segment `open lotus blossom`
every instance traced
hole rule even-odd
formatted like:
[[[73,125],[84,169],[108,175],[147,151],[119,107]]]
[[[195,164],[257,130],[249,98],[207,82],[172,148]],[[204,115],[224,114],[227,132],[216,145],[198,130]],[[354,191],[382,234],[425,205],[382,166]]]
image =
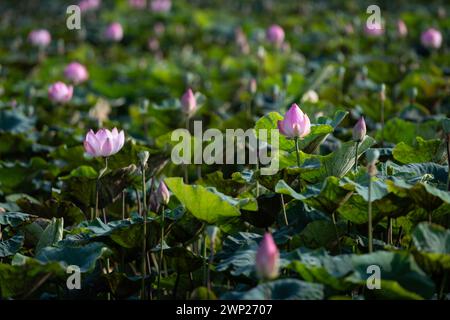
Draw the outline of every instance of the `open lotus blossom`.
[[[172,5],[171,0],[152,0],[150,4],[151,11],[156,12],[166,12],[170,11]]]
[[[72,62],[65,68],[64,73],[65,77],[74,83],[77,84],[81,83],[85,81],[89,78],[89,75],[87,70],[85,66],[77,62]]]
[[[366,124],[364,118],[365,117],[361,117],[355,125],[352,132],[354,141],[361,142],[364,138],[366,135]]]
[[[65,103],[71,100],[71,99],[73,95],[73,86],[69,85],[67,85],[64,83],[59,81],[51,85],[48,90],[48,96],[51,101],[59,103]]]
[[[115,23],[112,23],[106,28],[104,36],[108,40],[116,42],[120,42],[122,40],[123,36],[123,29],[121,24],[117,22],[113,22]]]
[[[408,33],[408,30],[406,25],[404,21],[402,20],[398,20],[397,23],[397,32],[400,37],[406,37]]]
[[[275,243],[271,234],[266,232],[263,237],[256,254],[256,259],[255,263],[256,271],[258,275],[261,279],[273,279],[277,277],[279,273],[279,251]]]
[[[375,23],[367,24],[366,22],[365,26],[364,31],[366,35],[375,37],[380,36],[384,33],[384,30],[383,25],[377,22],[373,22]]]
[[[279,120],[277,124],[279,130],[281,134],[289,138],[302,138],[309,134],[311,129],[310,119],[306,114],[302,112],[298,105],[294,103],[286,113],[283,120]]]
[[[440,48],[440,47],[442,43],[442,35],[440,31],[434,28],[429,28],[421,34],[421,42],[425,47],[430,48],[436,49]]]
[[[124,131],[122,130],[119,132],[116,127],[111,130],[105,129],[99,129],[96,133],[91,129],[86,135],[84,142],[84,148],[86,152],[90,155],[94,157],[108,157],[117,153],[123,147],[125,140]]]
[[[45,47],[49,45],[51,41],[51,36],[48,30],[44,29],[37,29],[39,30],[34,30],[30,32],[28,38],[31,44],[35,46],[41,47]]]
[[[190,115],[196,111],[197,105],[196,99],[192,89],[189,88],[183,95],[181,98],[181,103],[183,112],[189,115]]]
[[[280,46],[283,42],[285,37],[285,33],[282,27],[278,25],[274,24],[269,27],[266,32],[266,36],[268,41],[275,44],[275,45]]]

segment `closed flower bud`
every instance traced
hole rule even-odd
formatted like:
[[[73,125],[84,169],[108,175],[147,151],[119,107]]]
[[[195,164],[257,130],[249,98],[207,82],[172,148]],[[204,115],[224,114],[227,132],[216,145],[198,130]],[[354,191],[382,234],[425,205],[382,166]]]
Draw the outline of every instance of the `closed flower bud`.
[[[375,163],[378,159],[380,155],[380,153],[378,149],[369,149],[366,154],[366,156],[368,163]]]
[[[316,103],[319,101],[319,97],[316,91],[312,90],[308,90],[302,97],[302,102],[305,102]]]
[[[359,142],[361,142],[364,138],[366,135],[366,124],[364,118],[365,117],[361,117],[356,124],[353,129],[353,140]]]
[[[365,26],[364,31],[367,36],[376,37],[383,35],[384,31],[382,24],[375,22],[370,24],[365,24]]]
[[[77,84],[81,83],[85,81],[89,78],[89,75],[87,70],[85,66],[77,62],[72,62],[64,69],[64,74],[67,79],[71,81],[75,84]]]
[[[255,94],[257,90],[257,82],[255,78],[251,78],[249,82],[249,90],[251,94]]]
[[[408,30],[406,25],[404,21],[402,20],[398,20],[397,23],[397,32],[400,37],[406,37],[408,33]]]
[[[279,273],[279,251],[275,243],[271,234],[267,232],[265,233],[257,251],[255,265],[257,274],[259,278],[268,280],[273,279],[277,277]]]
[[[51,101],[58,103],[65,103],[71,100],[71,99],[73,95],[73,87],[62,82],[56,82],[49,87],[48,92],[48,96]]]
[[[170,193],[166,185],[162,180],[157,190],[157,197],[159,204],[163,205],[167,205],[169,203],[170,199]]]
[[[283,43],[285,36],[285,34],[283,28],[278,25],[274,24],[267,29],[266,34],[267,40],[277,46],[281,46],[282,42]]]
[[[195,111],[197,107],[197,104],[195,96],[192,90],[189,88],[183,95],[181,98],[181,102],[182,110],[185,114],[192,115]]]
[[[150,154],[148,151],[142,151],[138,153],[138,159],[139,157],[141,167],[145,167],[147,164]]]
[[[145,8],[147,4],[146,5],[146,0],[129,0],[128,2],[131,7],[138,9],[143,9]]]
[[[156,12],[161,12],[161,13],[170,11],[172,5],[171,0],[152,0],[150,4],[151,11]]]
[[[28,38],[31,44],[38,47],[45,47],[49,45],[51,41],[51,37],[50,32],[44,29],[37,29],[39,30],[34,30],[30,32]]]
[[[386,87],[384,83],[383,82],[380,86],[380,99],[383,101],[385,101],[386,97]]]
[[[107,40],[115,42],[119,42],[122,40],[123,36],[123,29],[121,24],[117,22],[113,22],[115,23],[112,23],[106,28],[105,33],[104,35]]]
[[[307,115],[301,111],[297,104],[292,104],[291,108],[287,111],[283,120],[279,120],[277,124],[279,130],[281,134],[289,138],[302,138],[309,134],[311,129],[310,119]]]
[[[81,12],[93,11],[99,8],[101,4],[101,0],[81,0],[78,4],[79,7]]]
[[[428,48],[436,49],[440,48],[443,38],[442,40],[442,35],[440,31],[434,28],[429,28],[421,34],[421,41],[422,45]]]

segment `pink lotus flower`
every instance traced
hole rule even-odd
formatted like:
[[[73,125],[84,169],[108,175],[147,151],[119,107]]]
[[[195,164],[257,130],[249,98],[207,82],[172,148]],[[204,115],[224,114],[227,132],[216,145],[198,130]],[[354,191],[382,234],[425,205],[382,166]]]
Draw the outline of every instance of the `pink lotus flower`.
[[[116,127],[112,131],[105,129],[99,129],[96,134],[92,129],[87,133],[84,142],[84,148],[86,152],[90,155],[94,157],[108,157],[117,153],[123,146],[125,141],[125,137],[122,129],[119,133]]]
[[[258,276],[262,279],[273,279],[277,277],[279,272],[279,251],[275,243],[271,234],[267,232],[265,233],[257,251],[255,265]]]
[[[64,73],[65,77],[74,83],[77,84],[81,83],[85,81],[89,78],[89,75],[87,70],[85,66],[77,62],[71,62],[71,63],[67,65],[64,71]]]
[[[61,82],[56,82],[49,87],[48,91],[48,95],[50,100],[58,103],[65,103],[71,100],[71,99],[73,95],[73,86],[67,85],[65,83]]]
[[[166,28],[165,27],[164,23],[160,22],[159,22],[155,24],[153,28],[154,33],[158,36],[162,35],[165,31]]]
[[[195,96],[193,93],[193,91],[189,88],[183,95],[181,98],[182,111],[187,114],[190,115],[195,112],[196,108],[197,108],[197,104]]]
[[[440,31],[434,28],[429,28],[421,34],[421,42],[425,47],[430,48],[436,49],[440,48],[440,47],[442,43],[442,35]]]
[[[159,40],[155,37],[150,37],[147,44],[148,48],[151,52],[154,52],[159,50],[160,46]]]
[[[109,25],[105,31],[105,38],[108,40],[116,42],[120,42],[122,40],[123,36],[123,29],[121,24],[117,22],[114,22]]]
[[[356,141],[361,142],[364,138],[366,135],[366,124],[364,118],[365,117],[361,117],[356,124],[353,129],[353,140]]]
[[[166,12],[170,11],[172,5],[171,0],[152,0],[150,5],[151,11],[156,12]]]
[[[144,9],[146,6],[146,0],[129,0],[128,2],[131,7],[138,9]]]
[[[156,193],[158,201],[158,203],[163,204],[161,205],[166,205],[169,203],[170,197],[170,193],[166,185],[163,181],[161,181]]]
[[[28,38],[31,44],[35,46],[41,47],[45,47],[49,45],[51,41],[51,37],[50,32],[44,29],[37,29],[39,30],[34,30],[30,32]]]
[[[81,12],[83,12],[95,10],[99,8],[101,4],[101,0],[81,0],[78,4],[79,7]]]
[[[285,37],[285,33],[283,29],[283,28],[278,25],[274,24],[267,29],[266,33],[266,37],[268,41],[280,47],[283,42]]]
[[[406,25],[403,20],[398,20],[397,23],[397,32],[400,37],[406,37],[408,33],[408,30]]]
[[[366,22],[364,30],[366,35],[375,37],[380,36],[384,33],[384,29],[382,25],[382,24],[376,22],[368,25]]]
[[[309,134],[311,129],[310,119],[306,114],[302,112],[298,105],[294,103],[286,113],[283,120],[279,120],[277,124],[279,130],[281,134],[289,138],[302,138]]]

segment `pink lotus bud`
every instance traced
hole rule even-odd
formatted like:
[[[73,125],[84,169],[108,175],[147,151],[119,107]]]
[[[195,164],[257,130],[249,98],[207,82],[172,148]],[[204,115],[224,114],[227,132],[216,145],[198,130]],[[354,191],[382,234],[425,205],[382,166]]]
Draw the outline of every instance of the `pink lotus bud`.
[[[150,5],[151,11],[156,12],[166,12],[170,11],[172,3],[171,4],[171,0],[152,0]]]
[[[146,6],[146,0],[129,0],[128,2],[131,7],[138,9],[144,9]]]
[[[403,20],[398,20],[397,23],[397,32],[400,37],[406,37],[408,33],[408,30],[406,25]]]
[[[67,85],[65,83],[61,82],[56,82],[49,87],[48,91],[48,95],[50,100],[58,103],[65,103],[71,100],[71,99],[73,95],[73,86]]]
[[[361,117],[356,124],[353,129],[353,140],[359,142],[361,142],[364,138],[366,135],[366,124],[364,118],[365,117]]]
[[[153,28],[155,34],[159,36],[163,34],[165,31],[165,27],[164,23],[160,22],[159,22],[155,24]]]
[[[85,66],[77,62],[72,62],[65,68],[64,73],[65,77],[74,83],[77,84],[81,83],[85,81],[89,78],[89,75],[87,70]]]
[[[249,90],[251,94],[255,94],[257,90],[257,82],[255,78],[251,78],[249,82]]]
[[[316,103],[319,101],[319,97],[316,91],[312,90],[308,90],[302,97],[302,102],[305,102]]]
[[[351,35],[354,34],[354,28],[352,24],[350,23],[349,23],[345,25],[344,30],[347,35]]]
[[[279,272],[279,251],[275,243],[271,234],[267,232],[265,233],[257,251],[255,265],[258,276],[262,279],[273,279],[277,277]]]
[[[267,29],[266,34],[267,40],[272,43],[280,47],[283,42],[285,37],[285,33],[283,29],[283,28],[278,25],[274,24]]]
[[[101,0],[81,0],[78,4],[79,7],[81,12],[91,11],[95,10],[99,8],[101,4]]]
[[[194,95],[192,90],[189,88],[183,95],[181,98],[181,103],[183,112],[189,115],[190,115],[196,111],[197,105],[196,99]]]
[[[157,190],[157,199],[159,204],[166,205],[169,203],[170,197],[170,193],[166,185],[162,180]]]
[[[31,44],[35,46],[41,47],[45,47],[49,45],[51,41],[51,37],[50,32],[44,29],[37,29],[39,30],[34,30],[30,32],[28,38]]]
[[[112,131],[105,129],[101,129],[94,133],[93,129],[89,131],[86,136],[84,142],[84,148],[86,152],[90,155],[94,157],[108,157],[112,155],[117,153],[123,146],[125,141],[125,137],[122,129],[119,133],[116,127]]]
[[[440,47],[442,43],[442,35],[440,31],[434,28],[429,28],[421,34],[421,42],[425,47],[430,48],[436,49],[440,48]]]
[[[159,40],[158,39],[154,37],[150,37],[148,40],[148,43],[147,43],[149,50],[153,52],[159,50],[160,46]]]
[[[302,112],[298,105],[294,103],[286,113],[283,120],[279,120],[277,124],[279,130],[281,134],[289,138],[302,138],[309,134],[311,129],[310,119],[306,114]]]
[[[123,36],[123,29],[120,23],[116,22],[114,22],[109,25],[105,31],[105,33],[104,35],[106,39],[112,41],[116,42],[120,42],[122,40]]]
[[[371,36],[375,37],[380,36],[384,33],[384,29],[382,25],[382,24],[375,22],[374,23],[368,24],[366,22],[365,26],[364,31],[367,36]]]

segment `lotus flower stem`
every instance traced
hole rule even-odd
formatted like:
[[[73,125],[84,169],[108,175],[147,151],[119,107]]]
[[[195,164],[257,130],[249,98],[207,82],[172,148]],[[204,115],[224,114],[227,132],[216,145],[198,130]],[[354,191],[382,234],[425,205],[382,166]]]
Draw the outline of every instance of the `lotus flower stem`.
[[[438,299],[439,298],[441,300],[445,300],[445,296],[444,291],[447,283],[448,273],[446,272],[445,271],[442,277],[441,285],[439,295]]]
[[[339,234],[337,226],[336,214],[334,211],[332,214],[332,219],[335,231],[335,232],[339,253],[342,253],[341,249],[340,242]]]
[[[105,166],[99,173],[98,178],[97,176],[96,191],[96,198],[95,211],[95,215],[97,219],[99,216],[99,189],[100,181],[101,177],[105,174],[108,168],[108,157],[104,157],[105,165]],[[104,217],[104,221],[106,221],[106,217]]]
[[[446,135],[446,147],[447,151],[448,169],[449,169],[448,172],[447,189],[447,191],[450,191],[450,133]]]
[[[299,168],[300,166],[300,157],[299,146],[298,141],[299,143],[299,138],[297,137],[295,137],[295,146],[296,150],[297,164]]]
[[[360,142],[358,141],[356,141],[355,150],[355,156],[354,171],[357,172],[358,156],[358,151]]]
[[[208,295],[211,288],[211,266],[213,262],[214,258],[214,254],[215,240],[213,239],[211,239],[210,246],[210,254],[208,263],[207,276],[207,281]]]
[[[188,164],[183,164],[184,174],[184,183],[188,184]],[[189,123],[190,117],[188,116],[186,116],[186,129],[189,133]]]
[[[142,259],[141,274],[142,278],[141,283],[141,299],[144,300],[145,298],[145,289],[146,267],[146,258],[147,230],[147,215],[146,192],[146,186],[145,169],[145,165],[141,165],[142,179],[142,186],[143,200],[142,198],[143,205],[142,209],[143,223],[143,238],[142,255]]]
[[[388,244],[393,245],[393,221],[392,217],[388,217],[387,234],[387,242]]]
[[[288,221],[285,207],[285,203],[283,194],[281,194],[281,198],[283,213],[286,226],[290,225],[289,224]]]
[[[139,192],[137,188],[135,188],[135,193],[137,201],[138,209],[138,214],[141,215],[142,215],[141,203],[140,198]]]
[[[369,253],[372,253],[373,249],[373,239],[372,220],[372,201],[371,197],[372,187],[372,177],[373,176],[369,175],[368,195],[368,243]]]
[[[207,252],[207,238],[206,231],[203,235],[203,271],[204,283],[205,287],[208,287],[208,271]]]
[[[163,264],[163,254],[164,232],[165,214],[165,210],[163,205],[162,204],[161,211],[161,232],[160,251],[159,263],[158,272],[158,280],[157,284],[158,292],[158,300],[161,300],[161,291],[160,286],[161,276]]]
[[[126,193],[124,189],[122,192],[122,220],[125,220],[126,202]]]
[[[102,209],[103,219],[104,223],[107,224],[106,209],[104,208]]]
[[[384,137],[385,117],[385,109],[386,89],[384,82],[380,87],[380,106],[381,134],[381,146],[384,147]]]

